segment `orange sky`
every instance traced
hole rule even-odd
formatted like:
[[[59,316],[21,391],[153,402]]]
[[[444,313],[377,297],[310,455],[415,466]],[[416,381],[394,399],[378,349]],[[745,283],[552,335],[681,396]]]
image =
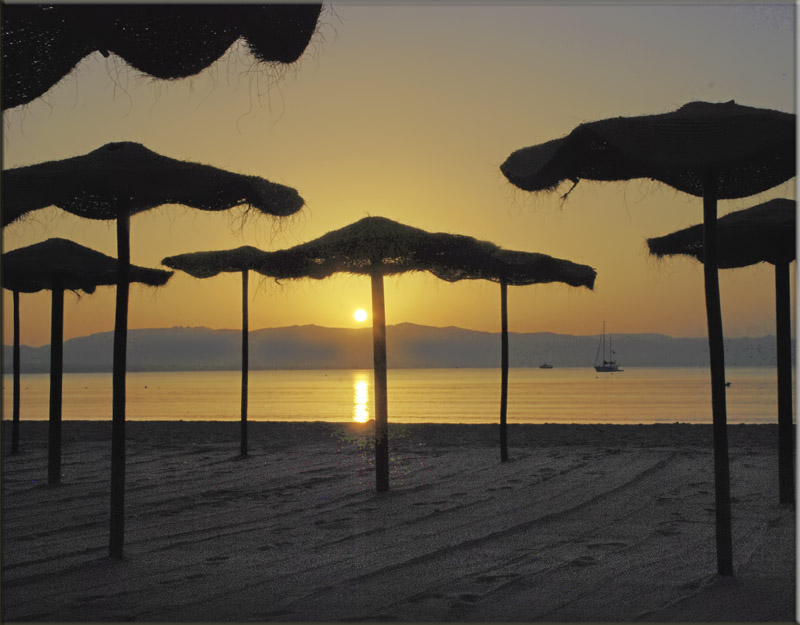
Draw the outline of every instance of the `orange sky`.
[[[303,242],[368,215],[380,215],[424,229],[468,234],[510,248],[544,253],[593,266],[599,274],[594,292],[556,285],[509,288],[509,329],[596,335],[605,319],[611,332],[656,332],[679,336],[705,335],[702,266],[687,259],[656,261],[648,257],[644,240],[702,220],[701,201],[654,182],[581,183],[562,204],[557,193],[532,195],[512,188],[498,167],[514,149],[562,136],[584,120],[670,111],[691,100],[725,101],[795,112],[795,4],[631,6],[513,4],[496,7],[444,4],[434,5],[336,4],[322,13],[323,24],[303,58],[287,70],[259,66],[237,45],[220,62],[194,78],[169,83],[142,77],[117,58],[93,55],[39,101],[3,113],[4,169],[86,153],[110,141],[137,141],[165,155],[264,177],[296,188],[309,204],[301,214],[281,221],[267,217],[242,221],[239,213],[210,214],[170,205],[132,218],[132,262],[157,267],[163,257],[179,253],[253,245],[269,251]],[[371,306],[368,278],[340,276],[321,282],[275,282],[252,277],[250,329],[299,324],[354,327],[353,310]],[[406,322],[499,331],[499,286],[484,282],[445,283],[425,273],[386,280],[387,323]],[[131,329],[182,325],[235,328],[240,324],[240,278],[232,275],[200,280],[178,273],[162,289],[132,287],[129,320]],[[720,274],[726,336],[774,334],[773,267],[761,265]],[[114,224],[82,220],[51,207],[3,230],[4,252],[58,235],[115,256]],[[113,329],[114,288],[100,288],[95,295],[65,295],[65,338]],[[22,343],[32,345],[49,343],[50,294],[22,295]],[[795,197],[795,179],[757,197],[719,202],[720,215],[777,197]],[[11,297],[3,290],[4,343],[11,343]]]

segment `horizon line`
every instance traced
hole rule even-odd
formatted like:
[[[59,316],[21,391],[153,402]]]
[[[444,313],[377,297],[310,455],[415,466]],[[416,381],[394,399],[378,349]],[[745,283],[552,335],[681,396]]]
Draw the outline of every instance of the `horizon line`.
[[[367,323],[359,327],[346,327],[326,326],[315,324],[294,324],[285,326],[272,326],[249,330],[250,335],[262,331],[291,329],[296,328],[317,328],[327,330],[340,330],[371,331],[372,325]],[[241,333],[241,328],[215,328],[207,326],[174,325],[163,327],[128,328],[128,332],[163,330],[206,330],[214,332],[230,332]],[[402,326],[413,326],[438,330],[446,330],[451,329],[484,334],[501,335],[500,331],[479,330],[452,325],[444,326],[437,326],[408,322],[401,322],[394,324],[386,324],[387,328]],[[676,340],[688,339],[706,339],[708,335],[692,336],[675,336],[659,332],[613,332],[608,334],[615,336],[660,336]],[[515,331],[509,330],[509,334],[546,334],[586,338],[600,337],[602,332],[594,334],[576,334],[556,332],[547,330],[527,331]],[[113,334],[114,330],[110,329],[83,335],[76,335],[63,342],[105,334]],[[769,333],[759,336],[726,336],[725,339],[762,339],[777,336],[773,333]],[[49,343],[43,343],[39,345],[31,345],[20,343],[20,347],[27,347],[35,349],[49,345]],[[14,347],[4,342],[2,347]],[[796,341],[793,335],[791,341]]]

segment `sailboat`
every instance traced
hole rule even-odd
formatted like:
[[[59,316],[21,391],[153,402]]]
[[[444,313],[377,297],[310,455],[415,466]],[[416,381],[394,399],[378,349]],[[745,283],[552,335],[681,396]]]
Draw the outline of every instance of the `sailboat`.
[[[620,369],[618,364],[614,357],[615,352],[613,350],[611,340],[611,336],[608,337],[608,359],[606,359],[606,339],[605,320],[603,323],[603,331],[596,358],[594,367],[596,372],[620,372],[625,370]],[[602,352],[602,364],[598,364],[598,360]]]

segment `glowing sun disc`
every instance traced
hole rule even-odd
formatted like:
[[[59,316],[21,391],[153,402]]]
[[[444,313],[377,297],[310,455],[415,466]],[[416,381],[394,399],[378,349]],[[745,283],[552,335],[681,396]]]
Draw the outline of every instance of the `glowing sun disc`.
[[[354,312],[354,319],[359,322],[364,322],[367,318],[367,312],[363,309],[359,309]]]

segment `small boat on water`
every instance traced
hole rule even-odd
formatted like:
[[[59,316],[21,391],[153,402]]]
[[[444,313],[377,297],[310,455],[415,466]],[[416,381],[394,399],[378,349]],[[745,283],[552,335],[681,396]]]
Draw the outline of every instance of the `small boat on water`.
[[[539,368],[542,369],[552,369],[553,367],[553,365],[551,365],[545,362],[546,363],[541,364]]]
[[[603,331],[596,358],[594,367],[596,372],[608,372],[606,373],[621,372],[625,370],[620,369],[618,364],[614,357],[615,353],[613,350],[611,340],[611,335],[608,336],[608,349],[606,352],[606,337],[605,320],[603,323]],[[601,353],[603,359],[601,364],[598,363]],[[605,358],[607,354],[609,358]]]

